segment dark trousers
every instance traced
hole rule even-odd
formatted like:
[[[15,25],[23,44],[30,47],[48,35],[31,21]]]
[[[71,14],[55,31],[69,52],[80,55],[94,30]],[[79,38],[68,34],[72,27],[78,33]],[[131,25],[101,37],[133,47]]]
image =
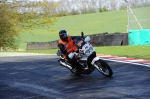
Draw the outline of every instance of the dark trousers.
[[[73,68],[77,68],[77,70],[80,70],[81,68],[80,64],[78,63],[76,58],[75,57],[75,56],[71,59],[67,57],[67,59],[68,59],[70,64],[71,64]]]

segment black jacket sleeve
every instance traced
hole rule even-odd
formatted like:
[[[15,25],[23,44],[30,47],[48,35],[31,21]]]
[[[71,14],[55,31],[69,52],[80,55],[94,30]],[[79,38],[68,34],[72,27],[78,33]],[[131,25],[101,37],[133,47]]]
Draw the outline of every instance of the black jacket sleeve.
[[[60,43],[59,42],[58,46],[60,50],[63,54],[67,54],[67,51],[64,45]]]

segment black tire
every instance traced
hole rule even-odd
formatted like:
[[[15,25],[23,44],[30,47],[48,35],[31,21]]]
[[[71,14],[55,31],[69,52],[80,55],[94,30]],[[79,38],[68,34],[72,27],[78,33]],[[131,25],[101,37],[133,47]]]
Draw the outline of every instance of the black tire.
[[[97,66],[98,64],[98,66],[97,70],[102,74],[107,77],[111,77],[113,74],[113,72],[109,65],[104,61],[100,59],[94,63],[96,63]]]
[[[74,72],[72,69],[71,71],[72,73],[78,76],[82,75],[81,74],[81,72]]]

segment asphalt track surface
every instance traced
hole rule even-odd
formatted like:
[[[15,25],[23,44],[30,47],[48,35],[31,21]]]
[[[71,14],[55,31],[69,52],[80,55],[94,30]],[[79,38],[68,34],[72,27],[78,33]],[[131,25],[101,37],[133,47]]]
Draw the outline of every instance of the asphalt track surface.
[[[150,67],[142,66],[126,63],[116,62],[110,61],[106,61],[111,67],[114,73],[114,75],[110,78],[106,77],[101,74],[96,70],[91,74],[89,75],[76,76],[72,74],[71,74],[69,70],[59,65],[57,61],[58,57],[54,55],[31,55],[29,56],[19,56],[11,57],[13,56],[5,57],[0,57],[0,99],[150,99]]]

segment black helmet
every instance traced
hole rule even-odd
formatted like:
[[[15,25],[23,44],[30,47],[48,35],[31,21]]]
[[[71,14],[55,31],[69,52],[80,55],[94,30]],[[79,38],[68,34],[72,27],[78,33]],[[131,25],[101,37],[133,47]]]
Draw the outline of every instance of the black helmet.
[[[66,30],[62,30],[59,32],[59,36],[61,40],[67,40],[68,39],[68,35]]]

